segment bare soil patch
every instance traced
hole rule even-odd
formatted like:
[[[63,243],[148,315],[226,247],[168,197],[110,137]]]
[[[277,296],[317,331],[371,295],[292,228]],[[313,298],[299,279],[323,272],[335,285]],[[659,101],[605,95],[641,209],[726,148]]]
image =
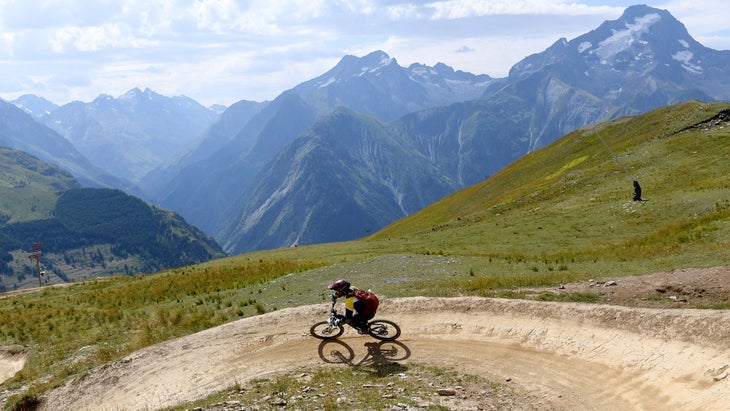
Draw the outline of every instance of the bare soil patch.
[[[8,350],[0,348],[0,383],[12,377],[16,373],[21,370],[24,365],[26,357],[25,353],[20,351]]]
[[[706,268],[686,268],[640,276],[622,277],[609,277],[597,278],[584,282],[565,284],[558,288],[529,290],[535,294],[550,292],[556,294],[579,293],[589,293],[596,294],[600,303],[633,307],[666,308],[730,308],[730,265]]]

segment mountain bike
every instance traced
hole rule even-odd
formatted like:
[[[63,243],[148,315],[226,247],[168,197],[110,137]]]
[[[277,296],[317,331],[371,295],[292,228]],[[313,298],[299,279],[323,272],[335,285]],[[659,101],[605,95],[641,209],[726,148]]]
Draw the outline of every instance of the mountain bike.
[[[330,311],[330,316],[327,320],[318,322],[311,326],[310,331],[311,335],[317,338],[327,340],[335,339],[344,333],[343,318],[334,310],[335,300]],[[401,333],[401,329],[395,322],[384,319],[376,319],[368,322],[367,327],[363,332],[377,339],[386,341],[393,340],[399,337]]]

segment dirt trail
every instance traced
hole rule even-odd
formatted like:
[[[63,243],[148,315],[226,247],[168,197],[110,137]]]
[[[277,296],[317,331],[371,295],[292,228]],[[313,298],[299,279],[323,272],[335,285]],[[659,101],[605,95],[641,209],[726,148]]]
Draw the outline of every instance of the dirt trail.
[[[412,298],[383,300],[379,316],[397,321],[404,331],[398,342],[409,355],[400,362],[406,366],[410,362],[445,366],[510,384],[540,401],[543,409],[592,409],[599,410],[650,409],[725,410],[730,400],[730,311],[637,309],[614,306],[539,302],[466,297],[436,299]],[[325,364],[318,351],[322,342],[309,336],[309,325],[327,315],[327,304],[282,310],[256,317],[244,319],[136,352],[121,360],[99,368],[51,392],[44,402],[42,410],[151,410],[198,398],[250,379]],[[368,352],[364,344],[375,340],[348,331],[340,340],[361,358]]]
[[[21,370],[25,363],[26,355],[22,353],[0,352],[0,383],[1,383],[10,378],[16,373]]]

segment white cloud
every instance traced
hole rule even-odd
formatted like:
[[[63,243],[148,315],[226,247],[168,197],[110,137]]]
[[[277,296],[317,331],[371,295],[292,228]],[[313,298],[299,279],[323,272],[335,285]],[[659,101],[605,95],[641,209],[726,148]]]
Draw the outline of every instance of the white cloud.
[[[579,15],[602,14],[616,10],[610,6],[601,6],[593,7],[578,3],[567,3],[560,1],[499,0],[493,1],[471,0],[445,0],[431,2],[426,6],[434,10],[432,19],[457,19],[493,15]],[[626,7],[620,7],[621,11]]]
[[[71,49],[83,52],[89,52],[123,48],[137,48],[154,46],[155,42],[138,37],[133,34],[126,25],[115,23],[105,23],[98,26],[86,27],[65,27],[57,30],[54,36],[50,38],[52,50],[56,53],[62,53]]]
[[[241,12],[234,0],[197,0],[191,6],[186,9],[191,16],[196,21],[198,29],[209,30],[216,33],[220,33],[235,28]]]
[[[0,33],[0,58],[13,58],[13,50],[15,41],[15,37],[16,37],[14,33]]]
[[[672,15],[683,23],[687,29],[690,35],[705,46],[719,50],[730,50],[730,11],[725,0],[698,0],[694,1],[684,0],[669,0],[653,7],[655,7],[668,10]]]

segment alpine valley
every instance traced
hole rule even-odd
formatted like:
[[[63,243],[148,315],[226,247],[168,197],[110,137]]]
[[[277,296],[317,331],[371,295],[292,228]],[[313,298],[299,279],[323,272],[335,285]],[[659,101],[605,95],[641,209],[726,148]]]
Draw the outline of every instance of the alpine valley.
[[[73,177],[83,186],[117,189],[174,212],[216,240],[227,253],[354,239],[365,236],[417,211],[451,193],[484,180],[521,157],[581,127],[622,116],[634,115],[687,100],[714,101],[730,100],[730,51],[716,51],[699,44],[668,11],[641,5],[627,8],[622,16],[572,40],[560,39],[545,51],[527,57],[513,66],[505,79],[456,71],[444,64],[400,66],[396,59],[379,50],[362,57],[346,56],[329,71],[280,94],[271,102],[240,101],[225,109],[204,107],[189,98],[161,96],[149,90],[135,89],[117,98],[101,96],[91,103],[75,102],[59,107],[37,96],[25,96],[9,104],[0,102],[0,143],[62,168],[53,174],[72,173],[54,185],[61,200],[66,190],[77,191]]]

